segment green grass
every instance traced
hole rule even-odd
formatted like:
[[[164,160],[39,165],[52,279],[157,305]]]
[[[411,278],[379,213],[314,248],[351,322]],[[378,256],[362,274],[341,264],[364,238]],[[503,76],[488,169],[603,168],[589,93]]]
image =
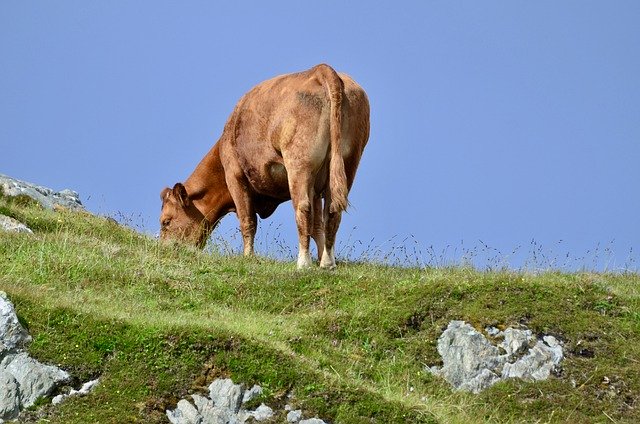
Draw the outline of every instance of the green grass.
[[[163,411],[191,392],[201,391],[217,376],[228,376],[247,385],[260,384],[266,389],[261,400],[275,408],[289,402],[309,416],[316,415],[332,423],[640,422],[640,276],[636,274],[485,272],[463,267],[437,268],[400,268],[367,263],[341,263],[334,273],[316,269],[299,272],[292,263],[214,255],[179,246],[165,246],[107,219],[83,213],[45,211],[26,199],[0,198],[0,213],[14,217],[34,229],[34,235],[0,233],[0,287],[15,304],[20,318],[34,338],[29,351],[41,361],[59,364],[76,378],[76,383],[100,376],[102,383],[89,396],[70,399],[58,407],[44,406],[25,415],[26,420],[58,423],[167,422]],[[424,366],[438,364],[436,340],[451,319],[464,319],[477,327],[525,324],[537,334],[553,334],[564,342],[566,356],[560,376],[532,384],[517,380],[497,384],[479,395],[451,391],[446,383],[424,371]]]

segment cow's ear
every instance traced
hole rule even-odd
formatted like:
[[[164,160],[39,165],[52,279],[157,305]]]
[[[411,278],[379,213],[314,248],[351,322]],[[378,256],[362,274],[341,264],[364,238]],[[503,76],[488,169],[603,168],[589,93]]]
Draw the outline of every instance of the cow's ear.
[[[188,195],[186,189],[182,183],[176,183],[174,186],[172,191],[175,198],[178,200],[182,207],[186,207],[189,206],[189,200]]]
[[[161,200],[163,204],[167,199],[170,193],[171,193],[171,189],[170,189],[167,187],[166,187],[161,191],[160,196]]]

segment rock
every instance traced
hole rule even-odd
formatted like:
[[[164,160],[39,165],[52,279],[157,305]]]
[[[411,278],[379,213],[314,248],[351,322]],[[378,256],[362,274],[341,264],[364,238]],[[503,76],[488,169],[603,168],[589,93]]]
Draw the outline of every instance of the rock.
[[[256,398],[261,395],[263,391],[260,385],[255,385],[250,389],[246,391],[245,392],[242,401],[243,404],[248,402]]]
[[[57,385],[69,379],[69,374],[54,366],[43,364],[29,356],[24,350],[25,345],[30,342],[31,338],[25,328],[19,322],[13,305],[7,298],[5,292],[0,292],[0,424],[3,420],[17,418],[20,409],[31,407],[38,398],[49,395]],[[96,382],[88,382],[78,393],[89,390]],[[62,401],[66,395],[55,397],[54,404]]]
[[[546,379],[563,358],[562,346],[553,336],[547,336],[538,341],[530,330],[509,328],[502,332],[486,329],[488,334],[504,337],[502,342],[496,347],[473,327],[463,321],[452,321],[438,340],[437,348],[443,360],[443,366],[427,368],[434,374],[443,377],[456,389],[478,393],[505,378],[521,378],[529,381]]]
[[[301,420],[302,416],[302,411],[300,410],[290,410],[288,413],[286,418],[288,423],[297,423]]]
[[[309,418],[311,419],[307,419],[299,421],[299,424],[326,424],[324,421],[318,418]]]
[[[178,424],[241,424],[247,422],[258,422],[272,420],[276,414],[272,408],[264,404],[252,411],[240,408],[242,404],[254,399],[262,393],[262,388],[256,384],[246,392],[241,384],[234,384],[231,379],[216,379],[209,385],[210,398],[197,394],[190,395],[196,407],[184,399],[179,402],[174,410],[167,410],[166,414],[171,423]],[[290,406],[286,405],[284,410],[289,411],[287,415],[287,422],[293,423],[304,422],[308,424],[320,424],[325,422],[316,418],[304,421],[300,421],[302,414],[301,410],[292,411]]]
[[[491,344],[485,337],[471,326],[463,321],[452,321],[440,337],[438,341],[437,349],[442,358],[444,364],[442,368],[432,368],[431,371],[435,374],[443,377],[457,389],[469,390],[475,393],[495,383],[496,379],[490,374],[483,371],[484,369],[491,371],[501,366],[507,359],[501,357],[499,349]],[[466,384],[465,388],[461,387]]]
[[[49,395],[58,384],[68,380],[70,376],[64,371],[54,366],[49,365],[45,365],[32,358],[25,351],[20,353],[7,355],[0,364],[0,370],[3,370],[13,375],[18,384],[20,395],[20,402],[23,408],[27,408],[33,405],[37,399],[43,396]]]
[[[13,375],[4,371],[0,371],[0,423],[3,420],[10,420],[18,417],[20,409],[20,402],[17,382]]]
[[[83,396],[89,393],[98,383],[100,379],[95,379],[83,384],[79,390],[71,389],[68,394],[60,394],[56,396],[52,399],[52,403],[55,405],[59,404],[65,400],[70,397],[77,396]]]
[[[502,333],[498,328],[494,327],[490,326],[492,327],[487,327],[485,328],[485,332],[491,337],[499,337]]]
[[[191,403],[184,399],[183,399],[178,402],[176,410],[171,412],[167,410],[167,415],[170,421],[175,424],[203,424],[203,418],[196,408]]]
[[[18,319],[13,305],[7,298],[5,293],[0,291],[0,360],[6,354],[22,348],[32,340],[25,328],[20,323]]]
[[[13,218],[0,214],[0,229],[5,231],[10,232],[26,233],[33,234],[32,230],[22,223],[18,221]]]
[[[509,328],[503,332],[504,339],[503,342],[498,345],[505,350],[507,355],[514,357],[521,354],[529,348],[529,344],[535,340],[535,338],[530,330],[524,330]]]
[[[228,408],[214,407],[205,414],[203,414],[203,420],[202,424],[240,424],[244,423],[244,420],[241,420],[238,415],[234,413],[230,410]]]
[[[95,379],[88,382],[84,383],[80,389],[76,393],[80,395],[85,395],[87,394],[95,388],[99,382],[99,379]],[[74,392],[72,389],[72,393]]]
[[[53,397],[52,402],[53,405],[57,405],[61,403],[67,398],[70,396],[65,394],[60,394]]]
[[[48,188],[19,180],[0,174],[0,189],[5,195],[10,196],[26,195],[34,199],[44,207],[48,209],[53,209],[56,207],[61,207],[73,210],[85,210],[81,202],[77,192],[67,189],[57,192]]]
[[[563,358],[563,354],[562,349],[557,340],[551,336],[546,336],[542,341],[538,341],[534,347],[527,354],[513,364],[507,362],[502,371],[502,378],[521,378],[529,381],[542,380],[549,378],[552,370],[557,367]]]
[[[273,417],[274,413],[273,409],[268,406],[264,404],[261,404],[256,410],[250,413],[256,421],[264,421],[269,419]]]
[[[213,401],[216,407],[226,408],[230,409],[233,413],[237,413],[239,410],[243,399],[244,389],[241,385],[235,385],[231,379],[216,379],[209,387],[210,397]]]

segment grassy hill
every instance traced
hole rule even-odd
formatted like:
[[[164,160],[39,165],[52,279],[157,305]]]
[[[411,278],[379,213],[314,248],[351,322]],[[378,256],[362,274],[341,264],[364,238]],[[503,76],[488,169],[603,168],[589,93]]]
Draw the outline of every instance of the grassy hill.
[[[14,303],[20,318],[34,338],[29,353],[43,362],[59,364],[81,382],[100,376],[102,384],[88,396],[73,398],[54,408],[43,402],[39,410],[24,414],[24,420],[58,423],[99,423],[166,422],[164,411],[186,395],[203,389],[217,376],[228,376],[249,386],[257,382],[266,390],[259,401],[275,407],[289,403],[333,423],[383,423],[640,422],[640,275],[634,274],[482,272],[466,268],[423,269],[390,267],[368,263],[341,263],[334,273],[320,270],[296,271],[294,264],[265,260],[222,257],[176,246],[164,246],[108,219],[83,213],[46,211],[24,198],[0,198],[0,212],[26,223],[35,235],[0,233],[0,287]],[[500,383],[478,395],[451,391],[447,383],[425,372],[425,365],[438,364],[437,338],[452,319],[463,319],[477,327],[525,324],[537,334],[552,334],[562,341],[566,355],[560,375],[543,382],[529,383],[517,380]]]

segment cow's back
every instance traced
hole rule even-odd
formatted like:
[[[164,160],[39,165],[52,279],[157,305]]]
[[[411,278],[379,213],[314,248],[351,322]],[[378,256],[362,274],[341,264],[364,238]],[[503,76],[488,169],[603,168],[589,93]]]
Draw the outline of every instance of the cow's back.
[[[284,165],[283,156],[295,157],[297,163],[308,168],[316,177],[315,189],[318,194],[326,188],[330,140],[330,96],[318,73],[318,66],[307,71],[275,77],[256,86],[240,99],[225,128],[225,134],[221,139],[226,156],[231,160],[236,160],[244,173],[252,190],[259,194],[284,201],[290,198],[287,172]],[[369,135],[369,103],[364,91],[349,75],[339,74],[343,85],[342,108],[342,149],[349,188],[352,183],[359,160]]]

